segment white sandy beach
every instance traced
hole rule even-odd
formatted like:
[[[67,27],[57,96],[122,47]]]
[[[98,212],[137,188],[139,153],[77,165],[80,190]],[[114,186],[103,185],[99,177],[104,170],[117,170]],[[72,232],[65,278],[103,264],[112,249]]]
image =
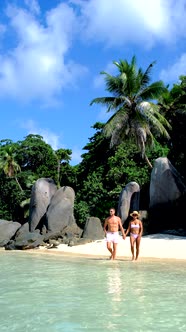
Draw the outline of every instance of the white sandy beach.
[[[182,259],[186,260],[186,237],[183,237],[166,234],[154,234],[152,235],[143,236],[141,242],[139,258],[149,258],[178,259]],[[60,244],[57,248],[47,249],[40,246],[40,250],[43,252],[61,253],[67,253],[75,255],[84,255],[88,256],[109,257],[109,253],[106,247],[106,242],[104,238],[103,240],[99,240],[86,244],[73,246],[71,247],[64,244]],[[128,236],[124,241],[121,236],[118,246],[117,258],[131,258],[130,245],[130,240]]]

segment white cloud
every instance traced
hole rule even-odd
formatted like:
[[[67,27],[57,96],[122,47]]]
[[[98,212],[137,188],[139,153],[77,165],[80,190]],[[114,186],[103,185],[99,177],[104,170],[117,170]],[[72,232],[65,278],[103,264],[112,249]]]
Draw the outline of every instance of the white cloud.
[[[139,44],[144,48],[151,47],[159,40],[173,42],[179,37],[185,38],[186,24],[185,16],[186,12],[185,4],[185,0],[134,0],[91,0],[87,1],[75,0],[64,2],[60,2],[58,6],[45,13],[41,13],[38,0],[24,0],[27,10],[22,8],[9,5],[6,12],[7,17],[9,21],[6,25],[0,25],[0,33],[4,34],[2,41],[8,36],[14,34],[14,41],[9,49],[1,47],[0,52],[0,97],[4,96],[12,97],[26,101],[35,100],[42,100],[43,104],[47,105],[53,103],[58,95],[66,88],[77,86],[79,78],[86,74],[88,69],[70,59],[69,54],[75,38],[82,38],[84,42],[88,41],[101,42],[108,46],[121,46],[132,43]],[[94,87],[101,87],[102,83],[102,79],[100,75],[94,79]]]
[[[27,130],[27,134],[26,135],[32,134],[33,135],[38,135],[42,136],[44,141],[51,146],[54,151],[55,151],[61,148],[66,149],[66,146],[60,142],[60,136],[48,129],[44,128],[40,128],[36,122],[30,119],[21,124],[21,127]],[[71,159],[70,163],[71,165],[75,165],[81,162],[82,159],[81,156],[83,152],[83,151],[76,146],[75,146],[71,149],[72,151]]]
[[[40,8],[39,4],[37,0],[24,0],[25,4],[27,5],[31,12],[36,13],[34,14],[39,14],[40,12]]]
[[[183,53],[178,60],[171,66],[167,68],[162,70],[160,74],[160,79],[161,79],[166,82],[172,82],[176,83],[179,79],[180,74],[181,75],[185,75],[186,69],[186,53]]]
[[[73,147],[72,152],[70,164],[72,165],[76,165],[80,163],[82,159],[81,156],[83,153],[83,151],[76,147]]]
[[[41,129],[39,134],[43,137],[44,141],[51,146],[53,150],[55,150],[59,149],[60,145],[59,147],[59,136],[49,130],[45,129]]]
[[[27,135],[31,134],[35,135],[39,135],[43,137],[43,140],[53,148],[53,150],[57,150],[57,149],[61,148],[60,143],[60,137],[54,133],[50,130],[49,129],[39,128],[37,124],[32,120],[25,121],[27,122],[22,123],[21,127],[27,130]]]
[[[87,39],[94,39],[97,41],[104,42],[109,46],[115,45],[119,46],[130,42],[143,45],[144,48],[148,47],[152,47],[157,40],[160,40],[172,42],[178,37],[185,37],[186,24],[185,15],[186,15],[185,0],[137,0],[133,1],[129,0],[97,0],[81,1],[73,0],[72,3],[80,6],[81,13],[84,26],[84,34]]]
[[[7,10],[7,15],[9,19],[9,29],[12,28],[15,34],[16,47],[5,53],[0,54],[1,67],[0,68],[0,94],[3,96],[10,96],[28,101],[33,99],[48,102],[61,92],[66,87],[75,85],[79,76],[86,72],[86,68],[71,61],[65,62],[66,56],[71,46],[74,33],[77,29],[76,17],[73,9],[62,3],[59,6],[47,12],[44,23],[28,11],[20,8],[9,6]],[[36,5],[36,1],[31,3]]]

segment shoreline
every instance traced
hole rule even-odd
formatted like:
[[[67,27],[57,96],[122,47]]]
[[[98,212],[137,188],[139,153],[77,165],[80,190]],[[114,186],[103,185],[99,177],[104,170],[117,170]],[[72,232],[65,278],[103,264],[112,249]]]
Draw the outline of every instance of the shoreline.
[[[155,260],[175,260],[179,261],[183,260],[186,261],[186,237],[157,233],[159,234],[146,235],[142,237],[141,241],[139,258],[138,261]],[[25,252],[37,254],[47,254],[60,255],[63,257],[79,257],[109,260],[110,254],[106,247],[106,239],[101,239],[85,244],[80,245],[76,245],[71,247],[65,244],[60,244],[58,247],[54,248],[41,247],[33,249],[21,250],[16,250],[12,252]],[[116,261],[131,261],[130,239],[129,235],[124,241],[120,235],[117,253]],[[1,251],[7,251],[3,247]]]

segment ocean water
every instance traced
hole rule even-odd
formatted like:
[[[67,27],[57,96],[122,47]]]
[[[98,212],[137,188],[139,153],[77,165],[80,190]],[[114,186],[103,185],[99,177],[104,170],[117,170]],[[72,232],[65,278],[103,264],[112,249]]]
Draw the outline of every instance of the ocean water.
[[[105,258],[69,257],[64,255],[44,254],[25,252],[15,252],[1,251],[0,259],[0,332],[58,332],[91,332],[95,331],[102,332],[107,331],[126,332],[167,331],[171,332],[186,331],[186,316],[185,312],[186,292],[186,261],[142,260],[138,262],[133,262],[125,260],[110,261]]]

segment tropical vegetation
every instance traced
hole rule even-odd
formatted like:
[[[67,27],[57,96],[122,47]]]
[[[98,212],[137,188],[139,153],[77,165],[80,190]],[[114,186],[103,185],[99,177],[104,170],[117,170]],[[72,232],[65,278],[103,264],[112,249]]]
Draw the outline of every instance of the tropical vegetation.
[[[170,138],[167,128],[170,128],[170,124],[160,112],[159,109],[159,105],[153,101],[158,99],[166,89],[162,81],[158,81],[150,84],[151,75],[150,74],[155,62],[151,63],[144,72],[141,68],[137,68],[135,55],[130,64],[127,60],[113,61],[119,72],[117,75],[113,76],[105,72],[101,72],[105,77],[106,89],[111,95],[104,97],[99,97],[92,100],[91,105],[95,103],[103,105],[107,107],[107,112],[112,112],[113,114],[104,126],[104,132],[107,137],[111,137],[111,146],[118,145],[128,137],[132,140],[135,140],[136,143],[141,152],[142,158],[143,156],[152,169],[152,165],[149,160],[146,153],[146,146],[152,146],[155,140],[155,136],[163,135],[168,139]]]
[[[59,149],[55,151],[38,135],[28,135],[22,141],[14,142],[9,139],[1,139],[0,144],[0,186],[1,190],[0,201],[0,219],[15,220],[24,223],[28,217],[28,209],[32,186],[37,179],[44,177],[53,179],[58,187],[63,186],[71,186],[75,191],[75,217],[78,224],[83,226],[88,216],[96,216],[103,220],[107,214],[111,205],[117,207],[120,191],[131,181],[136,181],[141,187],[141,200],[140,205],[141,209],[148,209],[149,185],[151,170],[149,166],[157,158],[161,156],[167,156],[183,177],[183,181],[186,181],[186,158],[185,153],[186,139],[185,126],[186,76],[182,76],[179,81],[170,88],[166,86],[161,82],[150,83],[150,75],[154,62],[144,71],[136,68],[136,61],[134,57],[130,63],[121,60],[115,64],[119,71],[118,76],[112,76],[104,72],[106,86],[109,96],[94,99],[90,104],[106,105],[108,111],[114,112],[106,124],[98,122],[92,125],[95,132],[84,148],[81,162],[73,167],[70,163],[72,151],[68,149]]]

